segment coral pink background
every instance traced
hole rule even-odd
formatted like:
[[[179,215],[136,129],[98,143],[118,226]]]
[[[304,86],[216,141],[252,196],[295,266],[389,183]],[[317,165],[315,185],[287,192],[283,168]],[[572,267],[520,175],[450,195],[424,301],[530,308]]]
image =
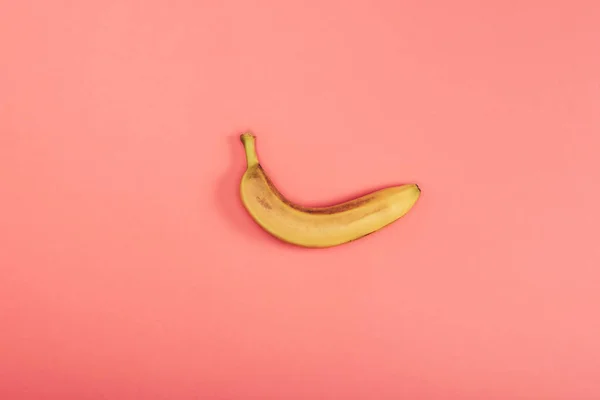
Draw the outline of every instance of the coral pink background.
[[[273,1],[0,0],[0,399],[39,399],[550,399],[600,399],[600,252],[598,242],[600,114],[600,4],[596,1]],[[237,135],[248,127],[256,132],[261,161],[284,193],[297,202],[314,205],[335,202],[391,183],[418,182],[425,192],[410,214],[385,230],[345,246],[316,252],[284,245],[257,228],[240,205],[237,189],[245,159]]]

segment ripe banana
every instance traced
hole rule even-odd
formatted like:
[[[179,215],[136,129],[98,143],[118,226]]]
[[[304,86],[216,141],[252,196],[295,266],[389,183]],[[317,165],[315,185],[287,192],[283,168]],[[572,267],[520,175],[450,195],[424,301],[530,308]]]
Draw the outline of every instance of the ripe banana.
[[[243,205],[259,226],[280,240],[303,247],[318,248],[331,247],[352,241],[376,231],[392,223],[407,213],[419,198],[421,190],[416,184],[410,184],[385,188],[337,205],[326,207],[304,207],[293,203],[283,196],[273,184],[259,163],[255,145],[256,138],[251,132],[245,132],[240,137],[246,153],[247,169],[241,180],[240,192]]]

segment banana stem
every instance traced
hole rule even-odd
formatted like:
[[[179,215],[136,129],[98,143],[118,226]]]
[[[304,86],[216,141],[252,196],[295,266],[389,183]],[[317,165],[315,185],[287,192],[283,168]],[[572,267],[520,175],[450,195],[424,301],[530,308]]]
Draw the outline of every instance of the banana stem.
[[[242,134],[240,138],[244,146],[245,151],[246,155],[247,163],[248,168],[256,165],[259,163],[256,151],[255,144],[255,137],[251,132],[247,132]]]

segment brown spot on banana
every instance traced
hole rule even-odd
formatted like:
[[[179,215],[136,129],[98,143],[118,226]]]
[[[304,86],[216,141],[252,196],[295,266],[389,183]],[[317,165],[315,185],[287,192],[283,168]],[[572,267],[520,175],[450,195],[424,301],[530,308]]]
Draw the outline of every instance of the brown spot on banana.
[[[272,208],[272,206],[263,198],[259,196],[257,196],[256,199],[259,203],[262,206],[266,209],[271,210]]]

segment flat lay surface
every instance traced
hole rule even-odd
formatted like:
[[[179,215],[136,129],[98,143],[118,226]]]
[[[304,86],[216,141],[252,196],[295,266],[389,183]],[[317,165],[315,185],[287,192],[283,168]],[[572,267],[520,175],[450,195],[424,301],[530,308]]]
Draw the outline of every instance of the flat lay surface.
[[[0,399],[432,399],[600,399],[600,252],[598,244],[600,168],[597,156],[600,140],[600,3],[591,1],[456,1],[400,2],[189,0],[0,1]],[[239,185],[246,163],[240,132],[253,130],[260,161],[278,188],[294,202],[308,206],[331,205],[392,184],[418,183],[423,194],[408,214],[380,231],[350,243],[327,249],[306,249],[282,243],[258,227],[240,204]]]

